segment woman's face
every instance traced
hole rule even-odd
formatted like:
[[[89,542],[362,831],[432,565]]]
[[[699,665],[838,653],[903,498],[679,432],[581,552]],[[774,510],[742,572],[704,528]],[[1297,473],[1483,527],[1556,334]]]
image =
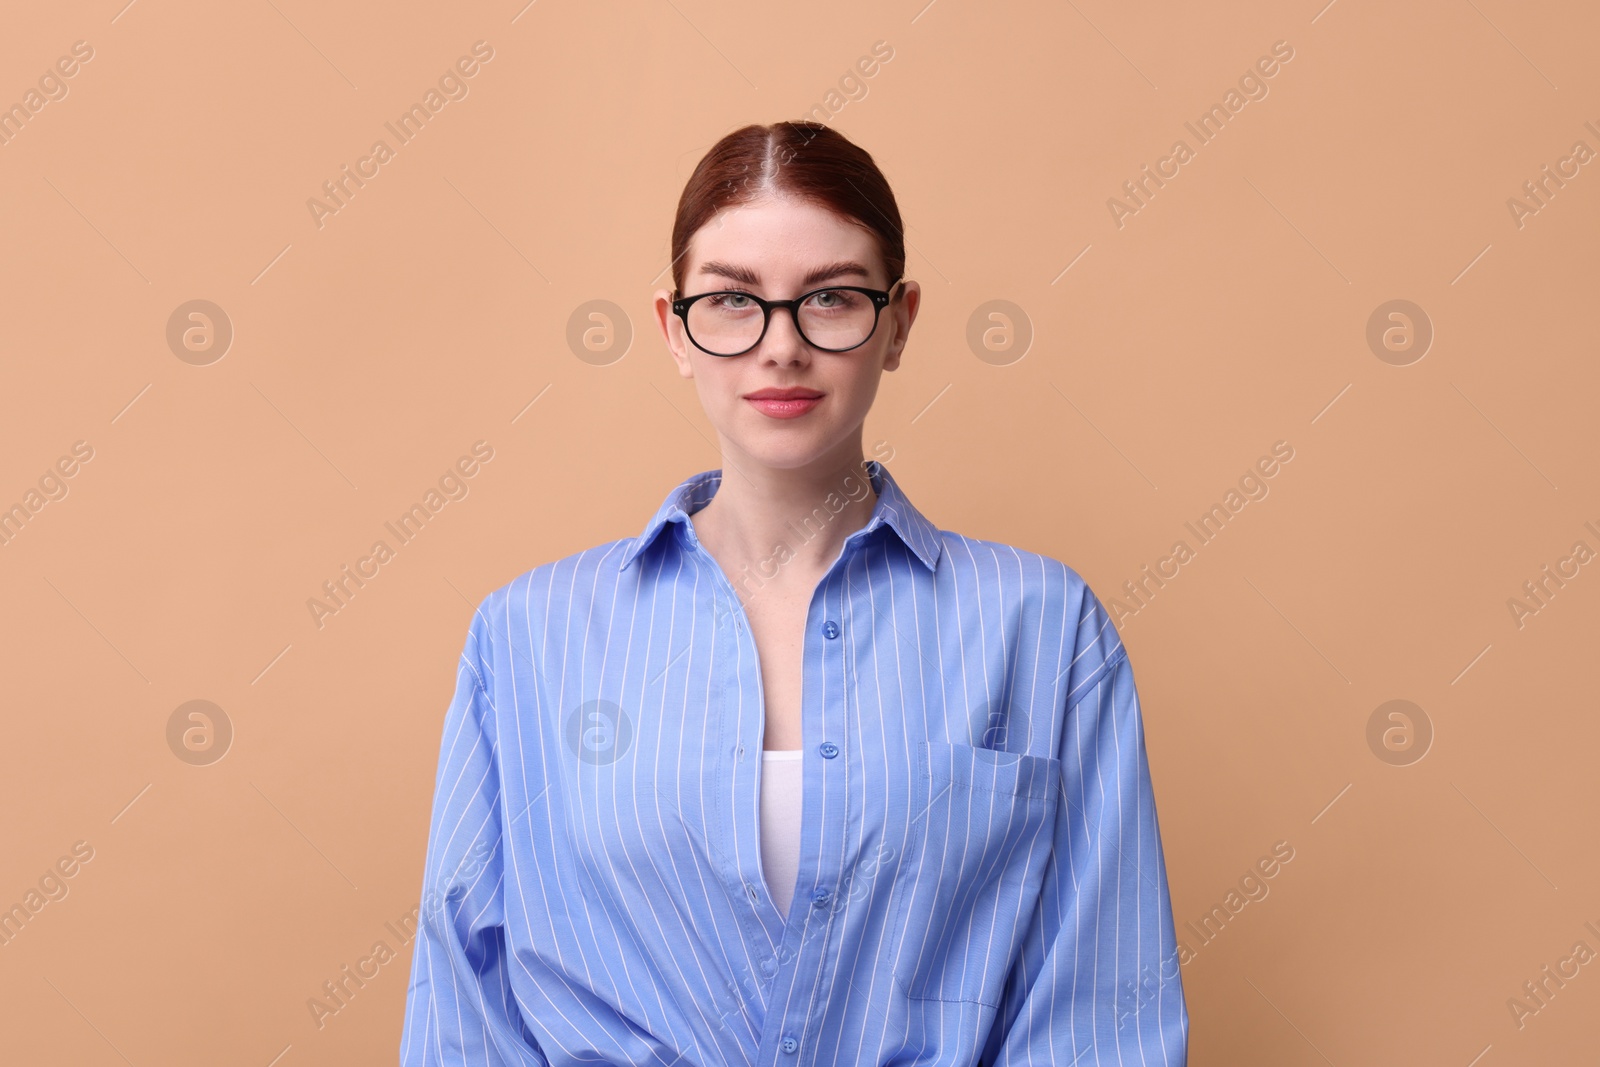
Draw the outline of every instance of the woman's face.
[[[814,348],[799,337],[792,316],[776,309],[758,346],[739,356],[717,358],[688,341],[682,319],[671,312],[671,291],[658,289],[654,299],[657,319],[682,377],[694,379],[703,407],[719,434],[724,456],[791,470],[817,464],[829,468],[859,459],[862,426],[874,399],[882,372],[896,369],[920,300],[920,287],[906,281],[881,313],[874,332],[860,347],[837,353]],[[682,296],[734,289],[768,299],[791,299],[831,283],[886,290],[890,280],[870,232],[816,205],[785,197],[763,199],[725,209],[697,231],[690,242]],[[820,398],[801,414],[783,418],[770,404],[765,411],[749,395],[767,389],[797,389]]]

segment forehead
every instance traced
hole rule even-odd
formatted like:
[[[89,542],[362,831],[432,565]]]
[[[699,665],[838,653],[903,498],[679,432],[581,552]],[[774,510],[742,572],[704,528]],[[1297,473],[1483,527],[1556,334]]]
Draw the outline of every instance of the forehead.
[[[882,261],[874,235],[862,225],[815,204],[789,198],[765,199],[723,208],[692,236],[687,257],[689,275],[708,276],[707,264],[734,265],[759,277],[762,283],[780,283],[798,278],[821,266],[854,261],[876,276],[882,273]]]

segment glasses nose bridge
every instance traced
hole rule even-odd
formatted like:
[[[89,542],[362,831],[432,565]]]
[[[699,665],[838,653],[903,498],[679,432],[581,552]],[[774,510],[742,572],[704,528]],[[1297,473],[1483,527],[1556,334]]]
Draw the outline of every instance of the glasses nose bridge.
[[[804,344],[811,345],[811,341],[805,334],[799,320],[798,312],[805,296],[784,300],[761,300],[765,315],[762,334],[763,341],[771,327],[773,313],[780,309],[788,309],[795,334]]]

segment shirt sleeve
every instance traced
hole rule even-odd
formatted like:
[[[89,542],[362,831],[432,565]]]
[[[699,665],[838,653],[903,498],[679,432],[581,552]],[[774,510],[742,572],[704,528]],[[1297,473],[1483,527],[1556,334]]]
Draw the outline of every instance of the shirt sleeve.
[[[1073,671],[1059,755],[1062,769],[1050,860],[1020,955],[1008,977],[1002,1004],[981,1063],[992,1066],[1055,1064],[1185,1067],[1187,1054],[1188,1018],[1138,697],[1129,660],[1103,608],[1089,595],[1081,629],[1110,646],[1102,661],[1085,672]]]
[[[459,665],[455,694],[445,715],[410,982],[407,995],[400,1056],[401,1067],[547,1067],[547,1061],[524,1023],[510,984],[503,904],[502,800],[490,668],[487,619],[481,606],[474,616]]]

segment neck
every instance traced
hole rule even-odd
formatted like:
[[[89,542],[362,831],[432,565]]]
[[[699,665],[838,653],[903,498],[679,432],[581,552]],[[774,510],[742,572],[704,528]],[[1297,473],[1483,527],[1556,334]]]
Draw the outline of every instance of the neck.
[[[798,468],[774,468],[744,456],[735,458],[724,451],[723,478],[712,500],[691,517],[698,540],[722,567],[743,600],[767,585],[807,587],[836,560],[847,537],[864,527],[870,519],[878,499],[863,465],[863,453],[858,441],[853,449]]]

